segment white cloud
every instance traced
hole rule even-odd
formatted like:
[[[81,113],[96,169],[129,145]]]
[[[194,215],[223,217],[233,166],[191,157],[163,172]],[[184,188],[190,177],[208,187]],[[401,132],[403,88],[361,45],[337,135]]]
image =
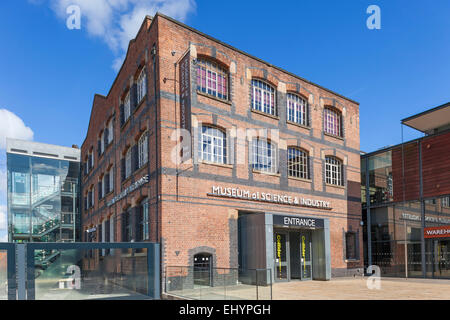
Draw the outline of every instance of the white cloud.
[[[16,115],[10,111],[5,109],[0,109],[0,149],[6,149],[6,139],[7,137],[11,138],[27,140],[32,140],[34,135],[33,131],[28,127],[24,124],[23,120]]]
[[[5,195],[7,190],[7,181],[6,166],[2,165],[0,165],[0,202],[2,202],[3,195]]]
[[[4,205],[0,205],[0,231],[3,230],[7,230],[7,207]]]
[[[180,21],[184,21],[189,13],[195,11],[196,5],[195,0],[92,0],[49,0],[51,7],[60,18],[65,20],[69,17],[66,11],[67,7],[71,5],[78,5],[81,10],[81,29],[86,30],[89,35],[101,38],[118,57],[114,62],[112,66],[117,71],[120,67],[119,61],[124,61],[122,57],[127,50],[129,41],[135,37],[146,15],[152,16],[158,11]],[[37,0],[28,0],[35,2]]]

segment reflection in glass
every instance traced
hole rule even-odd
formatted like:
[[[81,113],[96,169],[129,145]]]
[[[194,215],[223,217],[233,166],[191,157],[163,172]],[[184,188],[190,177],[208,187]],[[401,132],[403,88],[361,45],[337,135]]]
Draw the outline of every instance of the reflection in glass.
[[[8,214],[10,241],[15,242],[72,242],[77,240],[76,228],[80,227],[76,224],[79,212],[78,199],[79,184],[78,180],[80,165],[76,162],[7,153],[8,181]],[[40,257],[48,256],[44,251]]]

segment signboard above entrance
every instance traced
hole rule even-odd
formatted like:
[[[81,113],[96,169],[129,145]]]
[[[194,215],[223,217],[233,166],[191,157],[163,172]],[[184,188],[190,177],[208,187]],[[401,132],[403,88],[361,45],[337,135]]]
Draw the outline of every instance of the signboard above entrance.
[[[212,186],[212,192],[207,194],[209,196],[222,197],[256,201],[261,202],[267,202],[271,203],[305,207],[321,209],[330,210],[332,209],[329,201],[311,199],[300,197],[283,194],[279,194],[267,192],[253,192],[249,190],[231,187],[226,187]]]
[[[315,228],[324,228],[324,221],[323,219],[319,219],[307,217],[290,216],[280,215],[273,215],[273,224],[275,225],[279,225],[289,227]]]

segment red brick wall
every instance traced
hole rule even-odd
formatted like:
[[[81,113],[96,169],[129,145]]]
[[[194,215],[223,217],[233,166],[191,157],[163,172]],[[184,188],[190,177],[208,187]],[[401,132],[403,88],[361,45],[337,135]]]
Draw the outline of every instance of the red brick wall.
[[[300,78],[294,76],[196,32],[159,14],[153,21],[146,20],[135,40],[130,45],[126,60],[107,97],[99,97],[95,99],[87,136],[82,148],[83,159],[92,146],[96,151],[98,134],[105,125],[109,115],[115,113],[116,119],[114,146],[108,148],[99,165],[96,152],[95,171],[83,180],[84,186],[97,185],[98,178],[111,161],[116,167],[115,194],[143,175],[161,170],[159,186],[153,174],[147,185],[110,207],[105,207],[105,200],[98,201],[96,192],[95,208],[83,213],[83,229],[92,227],[111,215],[118,217],[127,206],[135,206],[143,196],[148,196],[151,201],[151,241],[163,240],[163,265],[191,265],[194,250],[210,250],[214,252],[217,267],[235,267],[237,262],[236,230],[238,210],[306,215],[330,219],[332,269],[344,269],[362,266],[362,237],[360,205],[357,201],[360,192],[348,192],[347,184],[360,184],[359,125],[359,105],[354,102]],[[225,103],[212,98],[194,93],[192,109],[194,127],[199,122],[215,123],[226,129],[234,127],[245,129],[267,127],[279,128],[281,119],[250,112],[250,82],[252,77],[265,78],[281,91],[294,91],[308,98],[310,94],[315,98],[311,106],[311,129],[285,123],[286,129],[280,135],[280,148],[293,145],[301,147],[310,152],[313,174],[311,181],[284,178],[279,175],[252,173],[254,184],[266,184],[261,187],[249,185],[249,164],[237,165],[233,174],[233,165],[187,164],[172,163],[171,155],[176,143],[171,138],[174,129],[180,126],[180,107],[175,98],[179,95],[179,69],[177,64],[185,52],[190,49],[193,60],[196,54],[215,58],[230,69],[230,78],[232,103]],[[129,77],[136,72],[138,63],[145,54],[146,48],[149,52],[155,42],[157,53],[156,85],[158,92],[158,131],[154,128],[155,107],[147,100],[148,110],[141,106],[130,122],[121,130],[119,126],[119,101],[129,81]],[[211,191],[212,185],[239,187],[262,192],[271,192],[301,196],[291,188],[300,188],[308,191],[308,198],[330,200],[333,207],[331,211],[255,202],[212,198],[206,195]],[[150,129],[149,166],[135,173],[134,177],[120,184],[120,160],[127,145],[133,145],[143,126]],[[324,182],[324,159],[326,155],[334,155],[345,161],[345,187],[328,186]],[[323,109],[325,105],[335,106],[343,115],[344,138],[340,139],[323,134]],[[343,234],[350,230],[360,232],[360,262],[345,262]],[[148,70],[148,100],[154,100],[152,56],[147,52],[146,66]],[[155,205],[158,196],[160,201],[158,220]],[[116,239],[120,240],[120,220],[118,220]],[[278,189],[285,183],[283,190],[270,190],[273,186]],[[208,106],[212,111],[205,110],[201,105]],[[327,199],[327,195],[333,195],[337,198]],[[206,180],[207,174],[214,178]],[[112,199],[113,193],[105,198]],[[243,150],[248,151],[248,144]]]
[[[403,150],[405,160],[404,165],[404,181],[403,183],[402,154],[402,147],[400,146],[393,149],[392,158],[394,188],[394,201],[403,201],[403,189],[405,200],[418,200],[420,197],[420,177],[419,148],[421,148],[422,154],[423,195],[425,198],[432,197],[436,197],[450,194],[450,133],[446,133],[438,135],[426,137],[419,141],[415,141],[404,145]]]

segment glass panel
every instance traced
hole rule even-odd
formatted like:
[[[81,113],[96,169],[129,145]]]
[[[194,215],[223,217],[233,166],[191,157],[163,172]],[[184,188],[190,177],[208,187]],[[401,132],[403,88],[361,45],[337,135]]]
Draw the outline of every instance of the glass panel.
[[[268,300],[272,299],[271,292],[271,279],[272,275],[270,269],[258,269],[218,268],[211,268],[207,277],[210,281],[208,286],[196,284],[194,267],[184,266],[168,266],[166,269],[166,289],[168,293],[178,296],[199,300]]]
[[[382,153],[371,156],[368,160],[369,179],[370,197],[371,204],[383,203],[393,201],[393,191],[392,168],[392,154],[391,150],[386,152]]]
[[[8,299],[8,295],[7,266],[7,251],[5,250],[0,250],[0,300],[6,300]]]
[[[60,234],[76,234],[74,222],[79,211],[78,202],[78,180],[80,164],[74,162],[12,154],[8,154],[8,199],[8,205],[10,230],[13,230],[12,241],[17,242],[29,241],[38,242],[48,242],[65,241],[68,239],[62,239]],[[73,236],[68,240],[75,241]]]
[[[107,256],[101,256],[101,249],[86,250],[76,249],[68,250],[52,250],[46,253],[45,263],[35,263],[35,294],[36,300],[73,300],[126,298],[131,299],[147,299],[148,272],[147,265],[147,249],[140,249],[138,254],[135,249],[119,250],[111,250]]]
[[[309,233],[306,232],[301,234],[301,263],[302,275],[302,279],[311,279],[311,237]]]
[[[275,278],[278,280],[288,280],[287,267],[287,256],[286,252],[287,248],[287,238],[286,234],[282,233],[275,232],[274,236],[275,246]]]

